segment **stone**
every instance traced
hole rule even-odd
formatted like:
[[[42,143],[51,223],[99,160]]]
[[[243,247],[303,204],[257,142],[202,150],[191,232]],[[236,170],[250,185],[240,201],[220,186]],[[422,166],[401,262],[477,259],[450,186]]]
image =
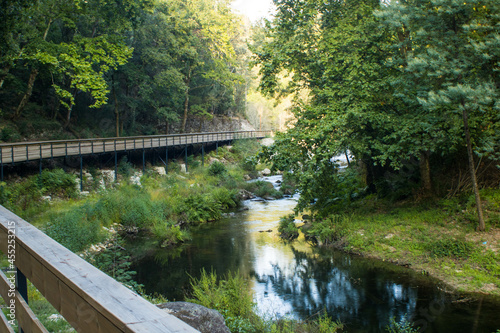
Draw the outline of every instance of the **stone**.
[[[180,164],[180,171],[183,173],[187,173],[187,169],[185,164]]]
[[[183,321],[189,325],[203,333],[230,333],[229,329],[225,324],[223,316],[217,311],[197,304],[186,302],[170,302],[156,305],[161,309]]]
[[[52,197],[50,196],[43,196],[40,198],[44,201],[51,201],[52,199]]]
[[[153,167],[153,170],[158,174],[161,176],[166,176],[166,174],[165,167]]]
[[[113,170],[102,170],[101,172],[103,179],[105,183],[110,183],[114,181],[115,179],[115,171]]]
[[[255,198],[255,195],[250,192],[246,190],[243,189],[239,191],[238,195],[241,199],[242,200],[246,200]]]
[[[267,176],[271,175],[271,170],[267,168],[264,169],[264,171],[263,169],[261,173],[263,176]]]
[[[142,186],[141,182],[142,172],[140,171],[136,171],[130,178],[130,182],[138,186]]]

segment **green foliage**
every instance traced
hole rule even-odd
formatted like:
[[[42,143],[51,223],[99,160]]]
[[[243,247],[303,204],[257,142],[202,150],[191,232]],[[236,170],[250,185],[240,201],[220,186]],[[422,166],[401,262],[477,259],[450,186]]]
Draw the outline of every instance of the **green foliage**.
[[[128,160],[126,155],[121,158],[119,163],[118,166],[118,173],[122,175],[127,178],[129,178],[133,173],[133,166]]]
[[[260,180],[249,182],[245,185],[245,189],[251,192],[257,196],[260,197],[264,198],[269,197],[278,199],[283,197],[283,194],[279,191],[275,189],[272,183],[266,181]]]
[[[71,251],[78,252],[83,250],[92,244],[97,243],[103,239],[103,234],[101,230],[101,226],[99,220],[88,218],[84,209],[77,209],[58,214],[52,217],[50,222],[45,226],[45,233],[50,237],[61,244],[66,247]]]
[[[411,323],[407,320],[406,316],[405,316],[398,322],[397,323],[395,317],[391,317],[390,324],[386,327],[386,331],[389,333],[415,333],[419,332],[418,329],[413,328]]]
[[[130,257],[126,252],[123,246],[124,242],[118,237],[113,237],[104,244],[98,252],[88,252],[84,253],[84,259],[94,266],[123,284],[134,291],[139,291],[143,285],[138,284],[134,279],[136,272],[130,269],[132,262]]]
[[[230,272],[223,279],[219,279],[214,271],[208,273],[203,269],[199,279],[192,278],[191,284],[193,289],[192,296],[188,301],[193,302],[218,311],[224,316],[227,325],[232,332],[257,332],[252,322],[255,320],[254,305],[248,282],[239,272],[234,273]]]
[[[469,242],[464,239],[459,239],[448,237],[446,237],[429,244],[429,251],[431,256],[439,258],[442,257],[453,257],[457,258],[464,259],[468,258],[473,252],[474,246],[471,242]]]
[[[278,229],[279,234],[280,232],[280,237],[288,240],[292,240],[298,237],[299,234],[298,229],[295,223],[295,214],[290,214],[290,215],[282,217],[279,224]]]
[[[325,245],[336,243],[337,245],[341,242],[345,242],[345,237],[351,233],[350,226],[351,220],[345,216],[341,215],[333,215],[320,221],[313,222],[311,228],[307,229],[306,236],[311,239],[315,240]]]
[[[160,221],[155,223],[152,227],[151,231],[157,240],[161,247],[167,248],[178,245],[178,244],[190,239],[190,235],[187,231],[181,230],[180,226],[173,225],[172,223]]]
[[[207,168],[209,174],[213,176],[219,176],[224,174],[228,171],[227,170],[226,166],[222,163],[218,161],[214,161],[209,167],[208,170]]]
[[[222,215],[222,204],[215,199],[209,192],[205,194],[193,194],[181,201],[175,209],[178,214],[180,214],[180,220],[190,223],[201,223],[220,219]]]
[[[76,197],[78,192],[76,188],[76,179],[74,175],[65,172],[61,169],[44,170],[41,176],[37,175],[31,176],[17,182],[4,183],[0,191],[0,203],[22,217],[27,218],[48,204],[42,200],[42,196],[51,196],[55,198],[63,198],[67,199]]]

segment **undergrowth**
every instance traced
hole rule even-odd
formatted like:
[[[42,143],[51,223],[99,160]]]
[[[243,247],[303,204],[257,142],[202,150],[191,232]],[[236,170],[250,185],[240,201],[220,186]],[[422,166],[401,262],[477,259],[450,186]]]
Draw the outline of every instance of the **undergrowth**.
[[[213,270],[209,273],[202,269],[201,275],[199,279],[192,278],[191,283],[193,289],[192,295],[186,300],[218,311],[223,315],[226,324],[232,333],[299,333],[303,332],[318,333],[332,333],[339,332],[344,328],[341,322],[332,320],[327,314],[322,314],[311,320],[306,321],[283,318],[275,319],[262,317],[257,312],[249,284],[248,279],[238,272],[229,272],[226,276],[220,277]]]

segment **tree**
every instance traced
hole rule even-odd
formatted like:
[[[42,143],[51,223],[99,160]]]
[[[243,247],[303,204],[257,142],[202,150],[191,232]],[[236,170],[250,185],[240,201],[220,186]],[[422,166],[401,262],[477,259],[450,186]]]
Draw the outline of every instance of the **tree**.
[[[499,67],[498,35],[500,31],[498,15],[500,7],[497,1],[481,1],[477,0],[465,2],[456,0],[445,1],[417,0],[413,1],[392,2],[377,14],[388,24],[398,29],[407,31],[406,37],[397,44],[401,49],[406,42],[407,56],[407,65],[401,77],[409,83],[424,79],[427,84],[413,85],[413,93],[406,92],[409,97],[419,102],[427,113],[425,117],[437,119],[444,123],[455,144],[461,145],[466,144],[469,166],[478,213],[479,223],[478,230],[485,230],[484,219],[475,171],[474,155],[473,151],[480,155],[493,152],[498,138],[495,128],[498,127],[499,116],[498,91],[500,81],[498,73]],[[429,126],[428,132],[436,130],[438,126]]]
[[[384,63],[390,55],[388,48],[390,35],[383,29],[379,29],[379,24],[372,11],[380,6],[378,1],[338,1],[337,2],[309,1],[279,1],[277,14],[273,25],[268,24],[268,39],[256,53],[256,59],[262,76],[261,89],[269,93],[298,93],[306,88],[309,92],[309,100],[299,102],[294,110],[296,121],[286,133],[280,135],[273,150],[268,156],[279,168],[292,169],[300,178],[301,197],[300,208],[315,202],[313,206],[317,211],[327,210],[337,196],[336,192],[327,190],[337,176],[333,157],[348,150],[367,166],[367,184],[374,186],[374,179],[381,168],[374,163],[387,163],[388,156],[382,149],[387,143],[384,139],[397,127],[396,110],[389,81],[393,73]],[[280,75],[284,70],[291,74],[292,79],[286,88],[280,92],[278,84]],[[393,161],[395,165],[400,161],[399,157]]]

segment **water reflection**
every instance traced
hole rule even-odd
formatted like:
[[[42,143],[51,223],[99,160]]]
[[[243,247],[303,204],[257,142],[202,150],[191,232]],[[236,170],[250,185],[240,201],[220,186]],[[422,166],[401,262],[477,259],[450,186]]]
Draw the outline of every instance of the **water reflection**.
[[[329,249],[321,249],[309,246],[302,237],[290,244],[280,240],[276,232],[280,217],[291,212],[297,201],[293,199],[264,202],[250,201],[246,203],[249,210],[214,224],[203,226],[193,232],[193,241],[184,247],[177,257],[164,250],[157,250],[137,264],[138,281],[144,284],[147,292],[160,292],[172,300],[182,300],[189,291],[189,276],[198,277],[202,268],[209,270],[214,269],[219,274],[225,274],[229,271],[239,270],[251,277],[250,283],[255,295],[255,300],[261,313],[271,317],[287,316],[297,318],[310,318],[325,310],[332,317],[346,324],[348,332],[382,332],[392,316],[399,320],[406,314],[426,332],[495,332],[500,326],[499,312],[500,302],[492,297],[486,297],[480,301],[456,302],[457,298],[441,291],[435,281],[415,273],[408,269],[369,259],[352,256]]]

